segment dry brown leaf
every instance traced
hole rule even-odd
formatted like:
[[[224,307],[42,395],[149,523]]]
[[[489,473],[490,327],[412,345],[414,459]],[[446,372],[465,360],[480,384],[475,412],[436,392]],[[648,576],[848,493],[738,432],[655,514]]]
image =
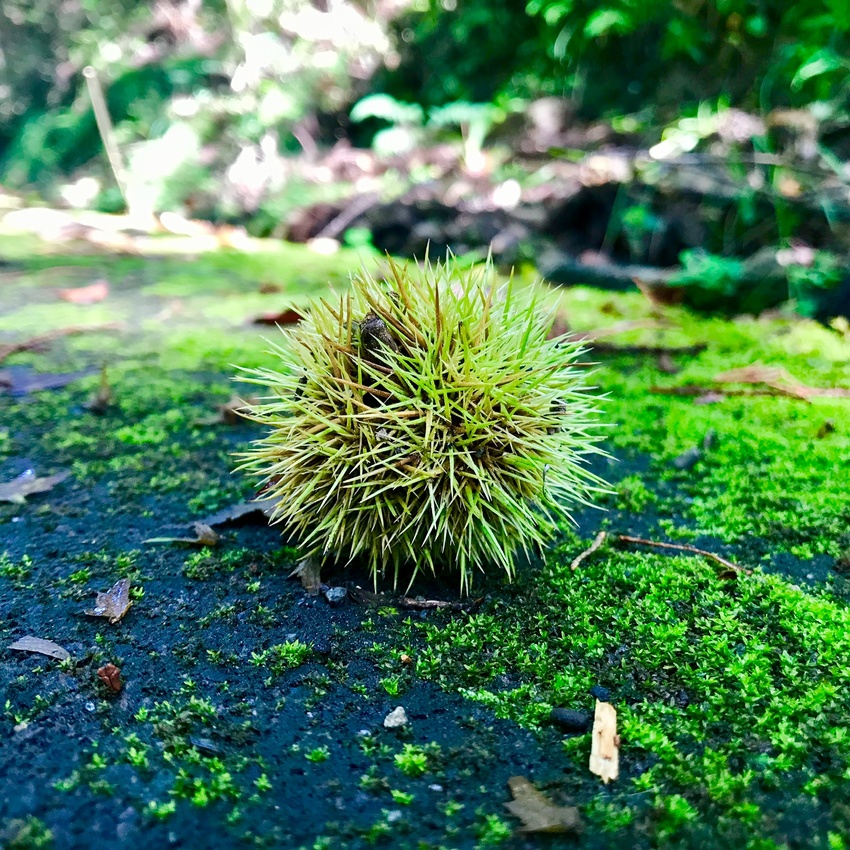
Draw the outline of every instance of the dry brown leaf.
[[[605,784],[612,780],[617,779],[619,771],[619,748],[620,740],[616,730],[616,711],[611,704],[597,700],[592,733],[591,751],[589,765],[590,771],[599,776]]]
[[[65,648],[52,641],[28,635],[11,644],[8,648],[14,650],[41,654],[54,659],[62,661],[69,659],[71,655]]]
[[[192,545],[207,546],[216,546],[222,537],[208,525],[200,521],[194,523],[194,529],[196,533],[196,538],[178,537],[163,537],[146,539],[143,543],[183,543]]]
[[[114,693],[119,693],[123,686],[120,669],[114,663],[108,663],[97,670],[98,678]]]
[[[35,494],[49,491],[55,486],[66,479],[70,474],[67,470],[51,476],[39,477],[31,469],[26,471],[11,481],[0,485],[0,500],[20,504],[25,503],[26,497]]]
[[[524,823],[519,831],[527,833],[576,833],[581,831],[582,825],[578,809],[574,806],[559,806],[553,803],[524,777],[514,776],[507,781],[514,800],[504,804],[509,811]]]
[[[245,422],[245,417],[242,413],[248,405],[253,404],[256,400],[255,398],[243,399],[234,395],[229,401],[224,404],[219,406],[219,421],[228,425],[237,425]]]
[[[288,308],[278,312],[266,313],[253,319],[253,324],[266,325],[287,325],[299,323],[303,317],[302,313],[293,308]]]
[[[206,518],[202,522],[208,526],[213,527],[237,520],[255,513],[263,513],[267,518],[271,516],[279,500],[274,498],[267,498],[254,501],[241,503],[224,509]]]
[[[106,280],[100,279],[86,286],[64,289],[59,290],[59,297],[64,300],[73,303],[83,305],[93,304],[103,300],[109,295],[109,285]]]
[[[289,575],[290,578],[297,577],[300,579],[302,586],[309,596],[318,596],[321,583],[321,564],[319,560],[309,557],[301,561]]]
[[[129,597],[130,582],[129,577],[118,581],[106,592],[97,594],[95,607],[84,612],[88,616],[108,618],[110,623],[115,624],[123,618],[133,603]]]

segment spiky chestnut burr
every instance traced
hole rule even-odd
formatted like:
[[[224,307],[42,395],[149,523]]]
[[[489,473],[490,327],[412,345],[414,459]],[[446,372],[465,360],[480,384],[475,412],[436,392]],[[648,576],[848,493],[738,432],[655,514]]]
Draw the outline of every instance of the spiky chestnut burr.
[[[510,281],[500,288],[491,264],[463,271],[452,257],[444,263],[400,266],[389,261],[391,281],[384,285],[365,270],[353,278],[351,290],[332,304],[319,300],[275,350],[282,368],[247,370],[249,381],[267,387],[271,395],[248,407],[248,416],[271,430],[241,457],[241,468],[262,479],[263,496],[278,499],[271,519],[297,539],[306,557],[364,559],[376,579],[409,563],[413,571],[458,569],[462,590],[469,588],[473,569],[496,564],[512,577],[515,550],[540,547],[574,504],[586,504],[605,485],[586,468],[587,456],[598,451],[597,409],[584,381],[587,372],[574,364],[582,346],[566,337],[547,339],[554,317],[539,288],[525,290]]]

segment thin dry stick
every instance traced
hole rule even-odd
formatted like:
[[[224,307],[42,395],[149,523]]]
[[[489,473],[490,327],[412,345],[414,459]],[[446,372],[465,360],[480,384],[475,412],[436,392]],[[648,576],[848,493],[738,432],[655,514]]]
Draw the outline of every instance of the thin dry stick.
[[[73,326],[59,329],[16,343],[0,343],[0,363],[13,354],[38,348],[64,336],[104,330],[123,330],[123,323],[115,323],[87,326]]]
[[[596,551],[597,551],[607,537],[607,533],[603,530],[598,533],[589,548],[579,554],[572,562],[570,566],[571,570],[576,570],[581,563],[588,557]]]
[[[591,342],[591,351],[600,353],[623,354],[634,354],[657,355],[665,354],[676,355],[698,355],[708,348],[707,343],[701,343],[685,346],[639,345],[621,345]]]
[[[86,66],[83,71],[92,104],[96,122],[110,166],[123,199],[130,213],[126,189],[127,185],[126,174],[120,152],[116,140],[106,101],[95,69],[91,66]]]
[[[655,541],[624,535],[617,535],[617,539],[622,542],[644,545],[653,547],[670,549],[688,552],[709,558],[738,573],[751,574],[752,570],[737,565],[714,553],[686,544],[675,544]]]

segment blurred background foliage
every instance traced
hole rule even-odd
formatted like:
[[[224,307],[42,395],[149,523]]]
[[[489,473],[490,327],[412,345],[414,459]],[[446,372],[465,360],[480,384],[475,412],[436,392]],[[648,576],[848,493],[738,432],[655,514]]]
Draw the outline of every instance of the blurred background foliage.
[[[749,281],[745,260],[764,245],[787,251],[802,243],[783,278],[786,296],[810,287],[834,290],[848,277],[833,258],[848,247],[850,131],[850,0],[525,0],[113,0],[2,0],[0,26],[0,178],[5,187],[55,205],[120,211],[127,205],[150,214],[166,211],[244,225],[253,234],[282,236],[293,210],[369,191],[382,195],[447,176],[434,151],[445,145],[454,151],[455,199],[514,181],[522,201],[559,176],[542,163],[586,163],[589,152],[619,149],[633,157],[627,170],[594,181],[615,187],[610,197],[585,179],[606,217],[602,236],[586,245],[615,262],[648,263],[679,268],[678,284],[703,294],[702,302],[717,305]],[[127,175],[123,194],[108,167],[82,70],[93,67],[103,88]],[[698,154],[703,177],[668,170]],[[698,211],[680,203],[697,192],[701,199]],[[536,255],[534,247],[518,251],[514,259]],[[462,239],[448,245],[462,249],[476,240]],[[694,215],[699,224],[676,221]]]

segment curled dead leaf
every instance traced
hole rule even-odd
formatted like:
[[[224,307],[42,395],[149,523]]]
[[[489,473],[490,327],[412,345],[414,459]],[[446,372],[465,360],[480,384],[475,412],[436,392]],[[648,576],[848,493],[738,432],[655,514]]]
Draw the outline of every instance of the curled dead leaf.
[[[294,308],[287,308],[281,311],[262,314],[253,320],[253,324],[264,325],[289,325],[299,323],[303,317],[303,314]]]
[[[300,579],[302,586],[309,596],[318,596],[321,583],[321,564],[319,560],[309,557],[301,561],[289,575],[290,578],[297,577]]]
[[[241,503],[231,506],[205,518],[203,521],[207,526],[212,527],[232,522],[253,514],[262,514],[267,518],[271,517],[278,503],[278,499],[272,498]]]
[[[114,693],[119,693],[123,686],[120,669],[114,663],[108,663],[97,670],[98,678]]]
[[[108,618],[111,624],[119,623],[133,604],[129,597],[130,582],[129,577],[118,581],[106,592],[97,594],[95,607],[84,612],[88,616]]]

